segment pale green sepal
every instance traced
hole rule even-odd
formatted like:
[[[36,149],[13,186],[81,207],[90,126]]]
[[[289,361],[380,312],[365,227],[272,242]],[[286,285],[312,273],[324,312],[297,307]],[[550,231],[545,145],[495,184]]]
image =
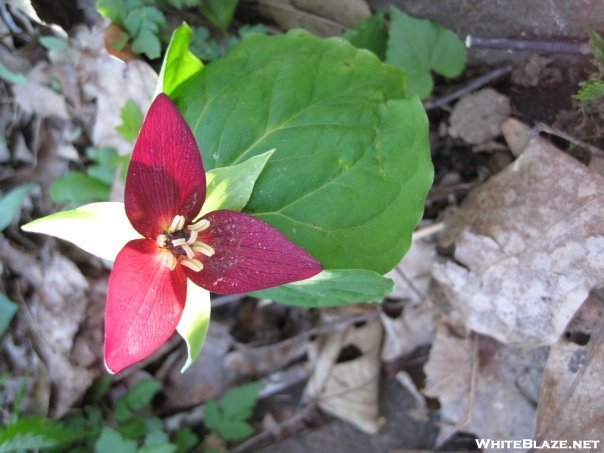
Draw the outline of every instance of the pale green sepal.
[[[143,238],[132,226],[126,215],[123,203],[113,202],[100,202],[85,205],[73,210],[59,212],[33,221],[21,227],[24,231],[47,234],[71,242],[84,250],[105,260],[114,261],[117,255],[125,244],[131,240]]]
[[[361,269],[339,269],[335,270],[324,270],[312,278],[260,291],[249,293],[255,297],[269,299],[289,305],[308,307],[329,307],[362,302],[381,302],[385,296],[391,292],[393,287],[393,281],[375,272]]]
[[[203,68],[203,64],[189,49],[192,35],[192,31],[186,23],[184,23],[174,30],[171,40],[165,55],[159,75],[155,95],[162,92],[170,95],[177,86],[198,72]]]
[[[185,341],[187,345],[188,355],[187,360],[180,372],[183,373],[192,365],[199,355],[205,340],[210,320],[211,308],[210,293],[206,290],[196,285],[191,280],[187,280],[187,296],[183,313],[176,329]]]
[[[207,188],[206,200],[201,211],[200,216],[219,209],[226,209],[241,212],[247,203],[253,191],[255,183],[269,159],[275,151],[275,148],[262,154],[253,157],[240,164],[218,168],[211,170],[206,173]]]

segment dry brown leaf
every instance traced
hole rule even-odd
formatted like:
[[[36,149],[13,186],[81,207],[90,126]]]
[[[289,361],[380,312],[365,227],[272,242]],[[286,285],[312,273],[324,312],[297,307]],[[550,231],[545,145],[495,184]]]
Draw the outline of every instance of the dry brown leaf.
[[[12,88],[14,101],[28,114],[33,115],[37,115],[43,118],[52,117],[67,120],[69,117],[64,96],[54,91],[47,85],[49,82],[45,72],[48,66],[44,61],[32,69],[27,76],[28,82],[24,85],[13,85]]]
[[[604,282],[604,223],[601,216],[604,209],[604,179],[543,140],[536,138],[514,163],[471,193],[462,206],[449,220],[443,243],[455,242],[455,259],[435,264],[433,274],[470,329],[510,344],[548,345],[555,343],[591,288]]]
[[[441,418],[442,424],[436,445],[440,445],[458,430],[475,433],[478,437],[499,440],[509,440],[531,438],[535,424],[534,395],[530,394],[530,387],[519,382],[538,381],[547,353],[547,348],[527,349],[503,345],[492,339],[475,335],[471,337],[457,337],[448,326],[441,324],[438,329],[429,360],[425,366],[427,381],[424,392],[427,396],[438,398],[441,404]]]
[[[530,141],[530,135],[529,137],[530,128],[525,124],[515,118],[509,117],[501,125],[501,132],[512,154],[517,157],[526,149]]]
[[[57,253],[43,254],[41,263],[14,248],[5,240],[0,237],[0,256],[16,273],[21,275],[37,291],[28,299],[27,310],[27,318],[32,339],[36,350],[46,365],[53,385],[55,415],[62,415],[84,394],[98,373],[98,368],[87,369],[72,362],[71,357],[75,337],[84,319],[88,299],[87,294],[89,287],[87,281],[72,261]]]
[[[319,405],[322,409],[353,424],[362,430],[372,434],[377,432],[385,424],[385,419],[379,416],[378,398],[379,394],[380,361],[379,357],[382,334],[382,328],[379,320],[374,318],[357,327],[353,325],[344,331],[336,332],[321,338],[317,341],[316,349],[311,349],[311,356],[314,356],[314,368],[306,389],[306,397]],[[357,351],[361,354],[351,360],[337,362],[341,352],[349,349]]]
[[[510,104],[509,99],[490,88],[486,88],[479,91],[464,96],[454,107],[450,117],[450,123],[449,134],[453,137],[458,137],[470,144],[479,145],[487,142],[500,135],[501,124],[510,115]]]
[[[551,349],[543,374],[542,389],[537,412],[537,426],[535,438],[539,442],[552,439],[581,440],[601,440],[600,449],[604,443],[604,407],[601,400],[604,382],[604,294],[601,290],[592,294],[584,303],[567,329],[569,335],[561,338]],[[572,338],[579,338],[573,343]]]

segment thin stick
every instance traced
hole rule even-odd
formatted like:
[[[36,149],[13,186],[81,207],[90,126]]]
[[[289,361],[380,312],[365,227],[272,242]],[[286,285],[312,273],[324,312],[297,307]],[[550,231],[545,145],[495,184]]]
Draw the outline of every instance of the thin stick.
[[[592,145],[574,137],[561,130],[545,124],[543,123],[537,123],[533,129],[533,134],[537,134],[542,132],[559,137],[568,142],[573,144],[586,150],[594,156],[600,158],[604,158],[604,150]]]
[[[294,426],[302,421],[315,406],[314,404],[309,404],[292,417],[264,431],[263,431],[247,440],[232,450],[232,453],[242,453],[246,451],[252,451],[265,441],[269,439],[280,431]]]
[[[428,101],[424,103],[424,109],[429,110],[444,106],[457,99],[488,84],[492,81],[505,75],[512,71],[513,65],[507,65],[491,71],[484,75],[472,80],[461,88],[433,101]]]
[[[509,51],[526,51],[544,53],[564,53],[584,55],[591,55],[591,49],[588,43],[574,43],[557,41],[529,40],[509,38],[496,38],[479,36],[467,35],[465,43],[467,48],[476,48],[495,49]]]

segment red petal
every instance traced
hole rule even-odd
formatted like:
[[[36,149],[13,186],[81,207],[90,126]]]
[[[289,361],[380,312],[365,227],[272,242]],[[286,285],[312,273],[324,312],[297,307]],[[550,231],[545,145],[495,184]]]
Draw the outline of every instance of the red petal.
[[[143,236],[153,239],[163,230],[168,228],[176,215],[183,215],[188,222],[198,215],[205,199],[206,181],[199,150],[192,132],[176,108],[165,94],[159,94],[150,106],[133,150],[125,187],[125,207],[127,215],[135,229]]]
[[[188,277],[200,286],[217,293],[225,294],[242,293],[264,289],[312,277],[321,271],[321,264],[303,249],[293,244],[280,232],[260,219],[237,212],[219,210],[207,214],[204,218],[210,221],[210,228],[199,235],[199,239],[214,248],[215,253],[212,257],[198,256],[204,264],[204,269],[199,272],[195,272],[185,269]]]
[[[162,263],[162,258],[153,240],[137,239],[127,243],[117,257],[109,280],[105,318],[105,363],[110,372],[117,373],[129,366],[149,356],[173,334],[181,316],[186,298],[186,276],[179,265],[173,272]]]

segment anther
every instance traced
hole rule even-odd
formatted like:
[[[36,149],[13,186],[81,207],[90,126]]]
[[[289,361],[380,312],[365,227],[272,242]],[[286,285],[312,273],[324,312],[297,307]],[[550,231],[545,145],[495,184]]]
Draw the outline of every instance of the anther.
[[[190,235],[187,241],[188,244],[192,244],[197,240],[198,232],[194,230],[193,229],[190,233]]]
[[[176,258],[173,254],[166,250],[163,255],[163,259],[162,264],[165,265],[172,271],[176,268],[177,262]]]
[[[185,252],[187,256],[189,259],[193,259],[195,257],[195,253],[194,252],[191,248],[189,244],[182,244],[181,247]]]
[[[215,254],[215,250],[210,246],[200,241],[197,241],[191,245],[191,249],[194,251],[199,252],[209,257],[213,256]]]
[[[176,215],[173,220],[168,230],[169,233],[174,233],[174,232],[182,230],[185,224],[185,220],[184,216],[180,215]]]
[[[159,236],[158,234],[156,241],[156,245],[159,247],[165,247],[168,239],[166,235],[162,234],[160,234]]]
[[[187,228],[191,231],[201,232],[209,228],[210,224],[209,220],[203,219],[202,219],[197,222],[193,224],[187,226]]]
[[[187,243],[186,239],[182,238],[177,238],[179,239],[173,239],[171,242],[174,247],[182,246],[186,244]]]
[[[203,265],[200,260],[194,259],[185,258],[180,261],[180,262],[183,266],[187,267],[196,272],[198,272],[202,270],[203,269]]]

